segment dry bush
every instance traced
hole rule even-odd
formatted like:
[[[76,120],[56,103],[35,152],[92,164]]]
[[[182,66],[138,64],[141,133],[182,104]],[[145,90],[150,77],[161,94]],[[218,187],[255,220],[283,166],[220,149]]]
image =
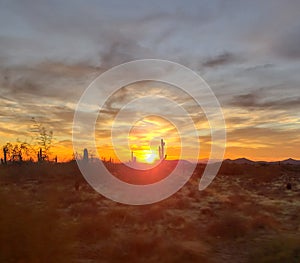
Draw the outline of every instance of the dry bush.
[[[109,242],[105,242],[100,250],[100,257],[96,258],[99,260],[97,262],[150,262],[157,262],[152,260],[155,255],[156,248],[161,241],[151,234],[147,233],[139,233],[135,234],[127,232],[125,236],[122,232],[122,236],[117,236],[116,239],[112,240]]]
[[[202,241],[185,241],[172,239],[166,234],[159,236],[148,232],[146,233],[128,234],[124,237],[118,238],[118,241],[111,244],[106,244],[101,254],[101,259],[105,262],[123,262],[154,262],[152,263],[160,262],[164,263],[189,262],[209,262],[209,248]]]
[[[242,211],[241,211],[244,215],[254,217],[261,211],[265,211],[264,207],[261,205],[257,203],[252,202],[254,203],[250,203],[244,204],[243,208],[242,206]]]
[[[97,207],[91,203],[85,202],[81,202],[83,203],[76,203],[70,207],[69,214],[73,217],[88,217],[88,216],[92,217],[96,215],[97,213]]]
[[[165,208],[163,209],[178,209],[183,210],[191,208],[191,199],[179,193],[176,194],[166,199],[161,202],[161,206]]]
[[[251,229],[256,230],[279,230],[281,226],[279,222],[276,219],[269,215],[264,214],[254,215],[250,223]]]
[[[239,205],[239,204],[244,203],[248,201],[249,197],[241,194],[232,194],[234,195],[229,195],[228,198],[231,203]]]
[[[246,165],[237,164],[231,163],[233,164],[223,162],[218,173],[220,175],[243,175],[245,172],[245,167]]]
[[[112,226],[109,220],[106,218],[99,216],[93,216],[89,217],[81,217],[78,222],[77,229],[78,229],[77,236],[79,240],[85,243],[97,243],[109,239],[113,232],[112,230]]]
[[[157,244],[157,242],[161,242],[161,240],[157,240],[155,236],[139,234],[135,235],[133,234],[127,237],[129,238],[125,240],[123,240],[123,259],[127,259],[129,263],[130,262],[134,261],[139,262],[144,258],[145,259],[150,257],[153,256],[153,253]]]
[[[292,263],[300,263],[300,237],[293,238],[285,236],[279,236],[271,240],[265,241],[261,241],[256,248],[252,250],[248,260],[249,263],[255,262],[260,263],[281,263],[285,262]]]
[[[220,217],[220,218],[213,222],[208,225],[206,229],[206,234],[215,237],[229,239],[233,239],[243,237],[247,235],[249,231],[249,223],[247,219],[246,218],[234,213],[224,212]]]
[[[121,206],[118,205],[111,208],[106,215],[106,218],[109,220],[110,224],[117,225],[122,225],[126,223],[130,223],[133,224],[134,220],[134,215],[132,215],[132,211],[124,206],[125,207]]]
[[[264,204],[252,203],[244,206],[243,209],[244,214],[252,216],[256,215],[258,212],[259,211],[263,211],[274,215],[277,214],[278,214],[283,211],[282,210],[280,207],[280,206],[273,204]]]
[[[192,188],[190,188],[190,190],[187,196],[193,199],[196,199],[196,201],[201,201],[202,199],[206,199],[208,197],[212,195],[210,194],[212,194],[210,190],[206,189],[201,191],[198,190],[198,185],[197,185]]]
[[[183,216],[174,215],[169,217],[167,222],[165,223],[168,223],[168,227],[171,229],[182,229],[187,225],[187,221],[186,220]]]
[[[66,192],[65,191],[63,195],[61,195],[61,196],[59,204],[60,207],[65,208],[72,206],[73,206],[82,202],[82,200],[81,195],[77,193]]]
[[[282,170],[281,172],[281,167],[276,165],[267,165],[265,166],[261,166],[257,167],[255,166],[250,169],[252,170],[248,170],[248,172],[251,176],[252,174],[252,182],[257,183],[269,183],[273,181],[279,177],[280,175],[281,177]]]
[[[157,224],[165,219],[166,215],[166,212],[164,208],[158,204],[150,204],[152,205],[148,205],[137,207],[137,209],[135,219],[136,222],[140,224]]]
[[[211,218],[209,217],[214,217],[215,215],[215,213],[213,209],[209,207],[204,207],[200,209],[201,214],[205,216]]]
[[[0,221],[0,262],[71,262],[74,255],[73,246],[74,229],[73,225],[63,222],[54,207],[39,208],[34,206],[28,205],[21,194],[9,193],[1,194],[0,212],[1,216]],[[19,202],[16,202],[16,197]]]
[[[157,262],[170,263],[195,262],[199,262],[206,263],[211,262],[210,257],[210,248],[205,244],[199,240],[195,241],[169,240],[164,240],[159,246],[157,250],[158,257]]]
[[[197,241],[201,240],[205,238],[204,230],[204,226],[201,222],[195,221],[191,221],[193,222],[186,222],[186,223],[182,229],[180,231],[180,238],[184,239],[185,240],[193,240]]]

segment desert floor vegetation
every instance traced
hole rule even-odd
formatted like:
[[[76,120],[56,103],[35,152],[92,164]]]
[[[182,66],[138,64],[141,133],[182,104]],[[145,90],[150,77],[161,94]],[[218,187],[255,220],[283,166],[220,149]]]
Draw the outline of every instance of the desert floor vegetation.
[[[300,182],[299,167],[274,165],[270,166],[246,167],[226,164],[210,186],[202,192],[198,192],[197,183],[203,167],[199,165],[190,181],[178,192],[164,201],[155,204],[143,206],[130,206],[113,202],[95,192],[83,179],[75,162],[65,163],[27,164],[0,166],[0,262],[174,262],[300,262],[300,217],[299,213],[300,203]],[[280,173],[288,174],[293,187],[288,190]]]

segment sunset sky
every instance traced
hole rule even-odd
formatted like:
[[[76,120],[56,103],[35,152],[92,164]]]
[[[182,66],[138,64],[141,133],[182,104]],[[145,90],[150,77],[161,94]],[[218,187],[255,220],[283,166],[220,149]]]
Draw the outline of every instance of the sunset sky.
[[[300,159],[300,1],[286,0],[254,1],[224,0],[190,1],[73,1],[16,1],[2,0],[0,4],[0,121],[0,145],[18,140],[30,140],[29,126],[33,117],[54,133],[55,140],[53,150],[62,162],[72,157],[72,124],[75,107],[85,89],[99,74],[118,64],[136,59],[152,58],[170,60],[187,66],[204,78],[220,102],[225,118],[227,130],[227,146],[225,158],[235,158],[244,157],[254,160],[279,160],[289,158]],[[146,137],[156,148],[160,137],[165,137],[171,155],[176,159],[179,141],[176,129],[170,123],[155,117],[150,117],[136,124],[132,131],[132,145],[140,143],[134,147],[143,147]],[[101,142],[110,139],[109,126],[114,115],[123,105],[135,85],[146,86],[153,94],[159,90],[168,95],[169,86],[157,83],[140,83],[126,88],[105,104],[105,113],[97,122],[100,155],[107,158],[113,154],[110,144]],[[195,107],[195,121],[200,133],[200,142],[203,147],[200,158],[208,158],[210,137],[205,119]],[[173,91],[171,95],[176,102],[182,100],[182,95]],[[163,112],[167,111],[162,103],[157,103],[154,107]],[[101,123],[101,118],[107,120]],[[194,142],[187,147],[192,147]]]

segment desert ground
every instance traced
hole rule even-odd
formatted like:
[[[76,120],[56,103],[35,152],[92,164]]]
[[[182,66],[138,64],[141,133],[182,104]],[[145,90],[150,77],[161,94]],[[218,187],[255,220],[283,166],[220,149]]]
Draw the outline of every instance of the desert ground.
[[[75,262],[79,263],[114,262],[271,262],[300,262],[300,165],[223,163],[218,175],[210,186],[203,191],[198,191],[198,184],[205,165],[200,163],[189,182],[179,191],[169,198],[156,204],[141,206],[132,206],[116,203],[100,195],[87,184],[79,171],[75,162],[64,163],[18,164],[0,166],[0,262]],[[287,183],[291,184],[291,189],[287,189]]]

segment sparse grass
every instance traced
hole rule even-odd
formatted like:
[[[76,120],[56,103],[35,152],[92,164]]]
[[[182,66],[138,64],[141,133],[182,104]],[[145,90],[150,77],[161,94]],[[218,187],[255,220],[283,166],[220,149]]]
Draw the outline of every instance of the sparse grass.
[[[259,214],[255,216],[254,216],[251,221],[250,223],[251,229],[256,230],[273,230],[278,232],[280,229],[280,223],[273,217],[269,215],[263,214]]]
[[[162,255],[162,261],[160,262],[169,263],[194,262],[198,262],[207,263],[211,262],[210,253],[210,249],[208,245],[199,240],[197,241],[192,241],[170,240],[163,243],[158,249],[159,255]]]
[[[220,218],[210,223],[207,228],[206,231],[207,234],[214,237],[228,239],[233,239],[240,238],[246,236],[249,232],[249,224],[248,220],[240,215],[235,213],[225,212],[220,217]]]
[[[246,251],[253,248],[249,262],[299,262],[299,240],[285,237],[277,237],[278,233],[283,233],[299,231],[300,227],[298,222],[299,194],[295,191],[278,195],[278,173],[274,167],[255,167],[238,165],[222,167],[224,173],[204,191],[197,191],[198,179],[194,178],[183,188],[171,197],[156,204],[141,206],[127,206],[108,200],[94,192],[79,175],[75,163],[50,165],[52,164],[11,166],[0,166],[0,262],[36,263],[41,262],[88,262],[92,263],[103,262],[160,262],[164,263],[183,262],[226,262],[245,261],[236,245],[246,248],[244,254],[246,258]],[[75,191],[74,186],[75,181],[80,181],[80,191]],[[297,187],[297,177],[292,183]],[[219,244],[218,250],[214,249],[214,244]],[[271,240],[262,242],[267,237]],[[224,260],[222,254],[227,255]],[[230,175],[233,170],[234,176]]]
[[[117,206],[110,210],[106,216],[109,220],[111,225],[112,224],[124,224],[124,222],[128,219],[126,218],[131,216],[130,215],[127,210],[123,207],[119,207]]]
[[[93,206],[93,204],[87,202],[85,203],[76,203],[70,207],[69,214],[73,217],[85,217],[89,216],[92,217],[96,215],[97,213],[97,207]]]
[[[1,194],[0,213],[0,262],[71,262],[74,255],[73,247],[74,231],[73,226],[62,220],[54,207],[42,207],[38,208],[26,203],[26,197],[22,198],[23,194],[13,192],[5,195]],[[15,198],[19,199],[24,201],[21,203],[16,202]]]
[[[101,216],[90,216],[86,217],[81,217],[78,222],[78,227],[77,236],[82,243],[86,243],[90,244],[93,243],[97,243],[105,241],[106,241],[106,243],[113,233],[112,229],[113,227],[107,219]]]
[[[161,206],[157,204],[151,204],[153,205],[143,206],[138,208],[139,212],[137,214],[138,218],[136,218],[138,223],[144,224],[142,223],[151,224],[156,224],[163,221],[166,215],[164,214],[166,213],[165,209]]]
[[[254,249],[249,257],[248,262],[250,263],[254,262],[261,263],[281,263],[285,262],[292,263],[300,263],[300,237],[294,238],[283,236],[279,236],[274,239],[262,242]]]

